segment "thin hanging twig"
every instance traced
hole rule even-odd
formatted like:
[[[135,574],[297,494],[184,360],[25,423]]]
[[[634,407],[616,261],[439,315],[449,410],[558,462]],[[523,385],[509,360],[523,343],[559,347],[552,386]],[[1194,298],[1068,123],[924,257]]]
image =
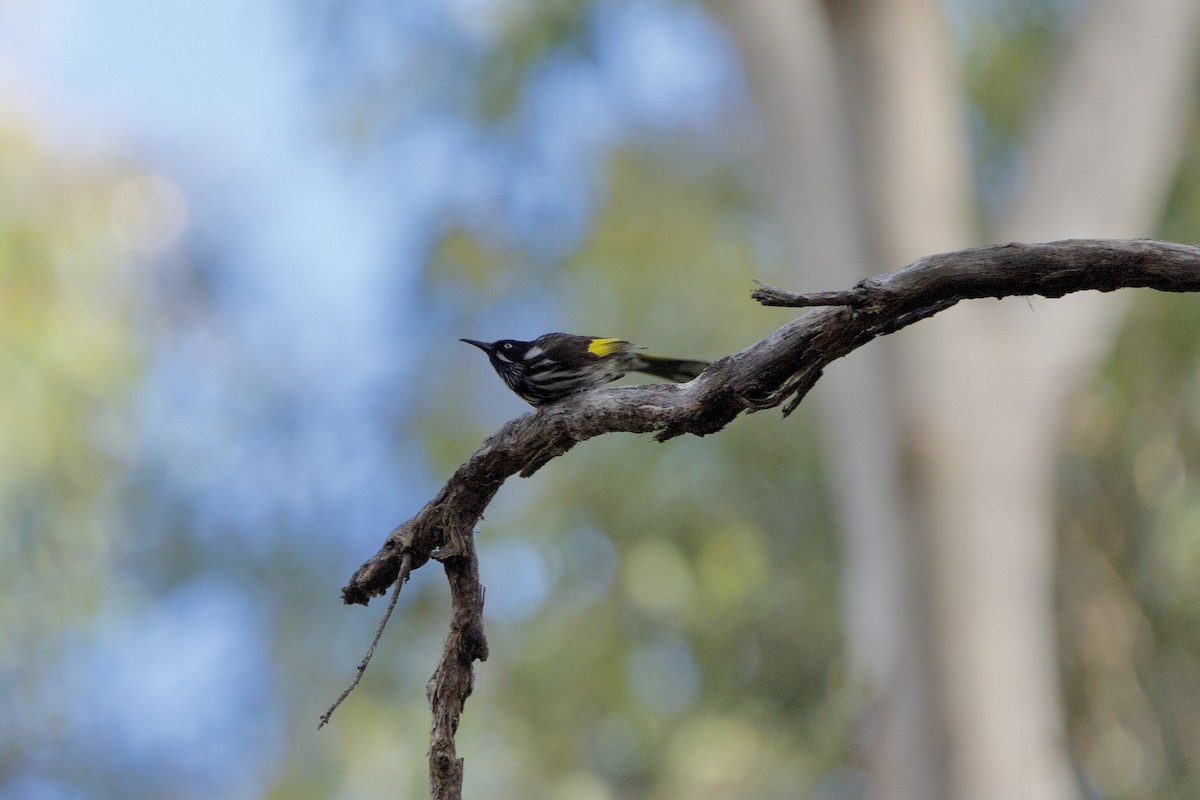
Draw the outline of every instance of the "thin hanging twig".
[[[329,721],[333,713],[360,683],[379,643],[392,613],[397,604],[401,589],[404,584],[408,579],[412,560],[410,555],[406,555],[402,560],[400,572],[395,584],[389,603],[382,616],[370,645],[363,658],[358,665],[356,675],[352,681],[320,718],[318,729],[324,727]]]

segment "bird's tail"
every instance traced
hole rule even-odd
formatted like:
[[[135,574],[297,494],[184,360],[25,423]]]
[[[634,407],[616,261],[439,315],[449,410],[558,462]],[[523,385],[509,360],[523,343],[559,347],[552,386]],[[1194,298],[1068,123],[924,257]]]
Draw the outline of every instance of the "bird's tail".
[[[638,364],[631,366],[632,370],[648,374],[668,380],[681,383],[689,381],[695,378],[709,366],[711,362],[696,360],[678,359],[638,353]]]

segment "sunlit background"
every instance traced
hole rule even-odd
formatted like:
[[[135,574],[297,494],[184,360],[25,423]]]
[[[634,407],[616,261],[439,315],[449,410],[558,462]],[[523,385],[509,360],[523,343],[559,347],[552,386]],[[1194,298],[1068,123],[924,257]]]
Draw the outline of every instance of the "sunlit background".
[[[338,591],[352,572],[500,422],[528,410],[460,338],[530,338],[552,329],[624,337],[680,357],[715,358],[746,346],[792,316],[750,303],[753,278],[815,290],[790,263],[756,185],[761,130],[730,35],[704,5],[678,0],[578,2],[332,2],[0,0],[0,799],[424,797],[429,726],[425,690],[447,628],[447,589],[436,565],[415,573],[363,684],[319,733],[318,717],[352,677],[381,609],[341,606]],[[490,647],[458,734],[468,797],[629,798],[863,797],[863,719],[873,713],[844,660],[838,542],[812,408],[788,418],[758,413],[705,440],[604,436],[503,490],[478,531]],[[1200,434],[1197,303],[1145,297],[1067,439],[1062,482],[1065,551],[1063,665],[1072,751],[1087,782],[1114,797],[1196,797],[1200,754]],[[1019,137],[1046,61],[1076,19],[1077,3],[961,1],[947,8],[967,90],[980,216],[1002,208],[1021,172]],[[1194,240],[1200,147],[1193,145],[1160,234]]]

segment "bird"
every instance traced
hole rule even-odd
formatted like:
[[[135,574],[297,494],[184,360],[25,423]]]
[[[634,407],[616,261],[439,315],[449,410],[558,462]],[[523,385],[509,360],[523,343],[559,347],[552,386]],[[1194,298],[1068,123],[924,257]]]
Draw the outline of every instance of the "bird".
[[[513,392],[535,407],[540,407],[577,393],[598,387],[620,378],[629,372],[639,372],[676,382],[693,380],[711,364],[707,361],[669,358],[640,352],[643,348],[626,340],[554,332],[543,335],[531,341],[504,339],[493,342],[459,339],[485,352],[495,370]]]

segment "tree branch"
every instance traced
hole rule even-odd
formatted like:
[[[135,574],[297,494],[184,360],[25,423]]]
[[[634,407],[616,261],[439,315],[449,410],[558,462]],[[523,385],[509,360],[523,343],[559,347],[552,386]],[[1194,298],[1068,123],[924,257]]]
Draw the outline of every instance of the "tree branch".
[[[785,415],[796,408],[828,364],[876,338],[933,315],[965,299],[1027,295],[1055,298],[1075,291],[1146,287],[1172,292],[1200,291],[1200,247],[1143,240],[1069,240],[1045,244],[1005,244],[924,257],[897,271],[862,281],[850,290],[797,294],[763,285],[752,296],[765,305],[797,307],[831,306],[803,314],[744,350],[718,360],[696,379],[684,385],[666,384],[596,389],[528,413],[506,423],[463,465],[416,515],[393,530],[379,551],[361,566],[342,590],[344,602],[365,604],[395,583],[406,558],[415,570],[432,558],[443,563],[453,594],[453,620],[441,661],[427,689],[434,716],[430,760],[432,797],[459,797],[463,761],[455,756],[453,735],[473,681],[472,662],[487,658],[482,622],[483,597],[473,543],[473,529],[504,480],[515,474],[527,477],[580,442],[611,432],[654,433],[660,442],[687,433],[702,435],[719,431],[740,414],[783,405]]]

